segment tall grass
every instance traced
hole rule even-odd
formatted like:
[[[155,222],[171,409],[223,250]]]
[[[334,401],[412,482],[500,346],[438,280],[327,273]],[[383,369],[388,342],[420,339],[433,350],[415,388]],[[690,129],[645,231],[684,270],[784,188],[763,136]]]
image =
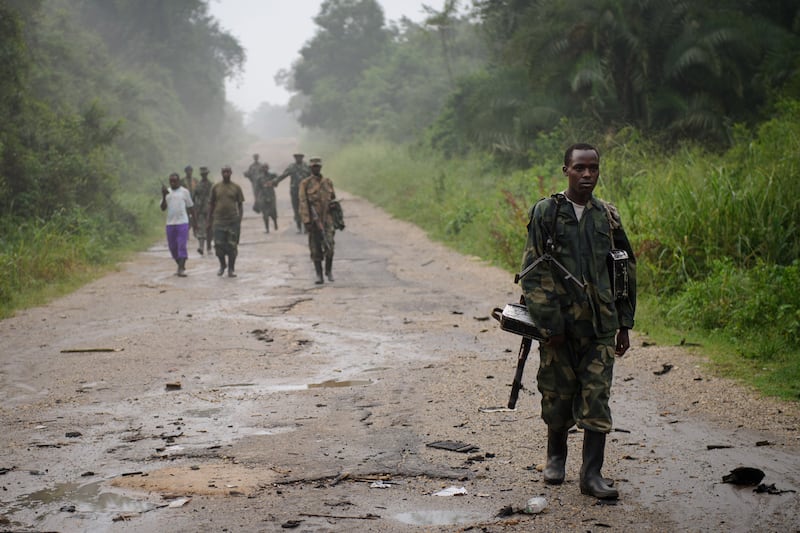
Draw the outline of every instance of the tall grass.
[[[752,133],[739,127],[735,147],[719,155],[688,144],[676,153],[666,154],[658,145],[627,129],[601,141],[602,178],[596,194],[618,205],[636,252],[641,294],[648,299],[642,324],[657,324],[716,343],[719,367],[760,387],[767,393],[797,399],[800,388],[800,304],[800,157],[800,102],[782,103],[775,118]],[[546,138],[539,144],[547,148],[529,170],[503,173],[488,157],[469,156],[451,161],[426,150],[372,142],[346,146],[326,161],[327,173],[347,189],[422,227],[433,237],[465,253],[480,256],[511,271],[518,269],[525,240],[528,209],[537,199],[567,187],[561,172],[562,154],[553,149],[559,139]],[[561,146],[571,143],[561,138]]]
[[[62,294],[99,274],[119,260],[124,253],[142,246],[144,242],[154,237],[156,224],[152,199],[125,197],[119,200],[119,208],[115,215],[88,212],[78,208],[58,212],[48,219],[22,219],[10,216],[0,217],[0,267],[4,275],[0,278],[0,317],[8,317],[17,309],[41,303],[53,296]]]

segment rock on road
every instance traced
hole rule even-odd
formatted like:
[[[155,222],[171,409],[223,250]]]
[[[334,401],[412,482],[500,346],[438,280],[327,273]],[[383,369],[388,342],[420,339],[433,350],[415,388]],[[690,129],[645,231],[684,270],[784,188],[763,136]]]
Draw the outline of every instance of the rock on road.
[[[260,218],[247,207],[235,280],[216,276],[216,258],[199,258],[192,240],[186,278],[174,277],[175,266],[162,242],[72,294],[1,322],[0,390],[3,434],[0,438],[1,529],[20,531],[350,531],[599,531],[797,531],[800,525],[798,441],[800,416],[796,405],[758,398],[730,382],[708,374],[700,358],[676,347],[644,346],[638,335],[629,354],[618,360],[612,397],[615,431],[610,435],[604,474],[615,479],[622,496],[616,505],[602,505],[578,492],[581,433],[571,434],[566,483],[555,488],[545,485],[536,466],[544,461],[545,433],[535,389],[536,349],[529,358],[524,389],[515,412],[481,412],[507,402],[520,338],[501,331],[489,317],[492,308],[518,299],[518,290],[506,272],[431,242],[417,229],[340,190],[348,228],[336,234],[335,282],[316,287],[304,235],[295,234],[285,186],[278,189],[280,230],[265,234]],[[759,467],[782,494],[763,494],[722,482],[722,477],[738,466]],[[530,497],[542,495],[549,503],[542,514],[497,516],[502,509],[518,510]],[[429,443],[450,440],[472,445],[466,453],[428,447]],[[465,488],[464,495],[435,496],[447,487]],[[669,373],[654,375],[664,363],[673,365]],[[238,181],[249,198],[249,184],[239,175]]]

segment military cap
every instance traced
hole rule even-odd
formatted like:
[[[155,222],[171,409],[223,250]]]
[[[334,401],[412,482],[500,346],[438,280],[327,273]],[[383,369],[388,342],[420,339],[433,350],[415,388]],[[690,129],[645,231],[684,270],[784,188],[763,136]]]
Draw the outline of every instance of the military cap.
[[[305,154],[301,153],[295,153],[294,152],[293,157],[304,157]]]
[[[187,165],[184,169],[184,171],[189,171],[193,170],[193,167],[191,165]]]
[[[204,166],[202,166],[199,168],[199,172],[202,174],[209,173],[209,171],[208,167]]]
[[[321,158],[316,157],[314,158],[310,158],[309,161],[309,166],[322,166],[322,163]]]

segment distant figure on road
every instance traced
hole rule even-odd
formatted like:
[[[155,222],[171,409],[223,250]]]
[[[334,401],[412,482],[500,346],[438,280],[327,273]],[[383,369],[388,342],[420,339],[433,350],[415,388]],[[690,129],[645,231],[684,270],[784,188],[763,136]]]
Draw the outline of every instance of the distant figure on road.
[[[531,212],[527,241],[522,267],[539,262],[521,281],[525,301],[531,317],[548,339],[539,343],[540,363],[537,379],[541,400],[542,417],[547,426],[547,457],[543,477],[547,484],[562,484],[565,478],[568,432],[575,424],[583,430],[583,461],[580,473],[580,489],[582,493],[602,499],[616,499],[619,494],[612,481],[601,476],[607,435],[612,428],[609,400],[615,356],[623,356],[630,346],[628,330],[633,327],[636,298],[635,258],[615,207],[592,195],[600,175],[600,158],[598,150],[591,145],[580,143],[567,148],[562,169],[569,182],[566,190],[536,203]]]
[[[277,179],[276,186],[284,179],[290,175],[290,193],[293,211],[298,233],[302,233],[304,229],[301,219],[299,204],[300,204],[299,191],[300,183],[311,174],[310,168],[303,160],[305,154],[299,153],[293,154],[295,162],[288,166],[284,171]]]
[[[257,211],[261,213],[266,231],[266,233],[270,233],[269,221],[272,219],[275,231],[278,229],[277,220],[277,212],[275,186],[277,175],[269,172],[269,165],[265,162],[261,168],[259,175],[255,183],[257,191],[256,203],[258,207]]]
[[[169,189],[162,185],[162,200],[160,206],[161,210],[167,212],[166,227],[166,234],[169,250],[178,267],[176,274],[181,277],[185,277],[185,265],[188,257],[187,248],[190,222],[196,233],[197,226],[193,201],[188,190],[180,185],[180,177],[176,172],[169,175]]]
[[[213,229],[213,237],[215,249],[220,265],[217,275],[222,276],[227,268],[229,277],[236,277],[235,270],[235,263],[238,252],[244,198],[241,187],[231,181],[232,172],[231,167],[226,165],[221,170],[223,181],[213,184],[209,205],[207,227]]]
[[[257,199],[257,184],[256,182],[261,171],[261,164],[259,161],[260,156],[257,152],[252,155],[253,161],[248,168],[248,170],[244,172],[244,176],[251,182],[254,198],[254,203]]]
[[[320,158],[311,158],[310,163],[311,175],[303,180],[299,186],[299,209],[301,219],[307,232],[311,259],[314,265],[317,277],[315,283],[320,284],[324,283],[322,267],[322,261],[325,260],[325,273],[329,281],[334,281],[332,274],[332,262],[334,254],[334,236],[335,230],[333,217],[329,208],[331,201],[336,198],[333,184],[331,180],[322,176],[321,172],[322,164]]]
[[[201,178],[195,185],[192,195],[192,199],[195,207],[196,219],[195,236],[198,240],[198,248],[197,250],[200,255],[204,255],[204,244],[207,248],[207,250],[210,254],[212,237],[207,230],[208,210],[212,185],[213,185],[208,178],[209,171],[207,167],[201,166],[199,170]]]
[[[184,169],[185,175],[181,180],[181,185],[185,188],[191,193],[193,193],[196,181],[193,177],[193,168],[191,165],[187,165]]]

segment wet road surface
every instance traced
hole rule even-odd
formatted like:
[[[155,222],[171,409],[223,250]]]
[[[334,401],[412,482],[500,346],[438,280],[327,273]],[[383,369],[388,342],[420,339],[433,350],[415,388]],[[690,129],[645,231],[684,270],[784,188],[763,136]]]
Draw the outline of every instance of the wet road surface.
[[[509,274],[431,242],[417,228],[393,219],[360,199],[342,193],[347,229],[336,236],[335,282],[316,286],[305,238],[294,231],[286,190],[278,188],[280,230],[266,234],[259,217],[249,210],[244,221],[236,278],[216,277],[217,259],[190,252],[187,278],[177,278],[165,243],[158,243],[110,274],[71,295],[1,322],[0,392],[4,433],[1,438],[2,529],[25,531],[271,531],[411,531],[415,530],[552,531],[797,531],[800,526],[798,493],[756,494],[752,488],[722,484],[722,476],[737,466],[755,466],[780,490],[800,491],[797,406],[763,401],[709,374],[683,349],[637,346],[618,363],[612,397],[616,429],[609,438],[605,474],[615,478],[622,497],[616,505],[600,505],[577,490],[581,433],[571,435],[566,484],[556,488],[545,485],[536,466],[543,462],[545,441],[534,382],[537,354],[530,356],[524,390],[516,411],[481,412],[507,402],[519,338],[501,331],[489,317],[492,308],[519,298]],[[539,494],[549,501],[543,514],[497,516],[505,508],[514,511]],[[433,448],[427,444],[449,440],[474,445],[468,454]],[[465,495],[435,496],[447,487],[465,488]],[[667,361],[675,367],[663,377],[652,373]]]

